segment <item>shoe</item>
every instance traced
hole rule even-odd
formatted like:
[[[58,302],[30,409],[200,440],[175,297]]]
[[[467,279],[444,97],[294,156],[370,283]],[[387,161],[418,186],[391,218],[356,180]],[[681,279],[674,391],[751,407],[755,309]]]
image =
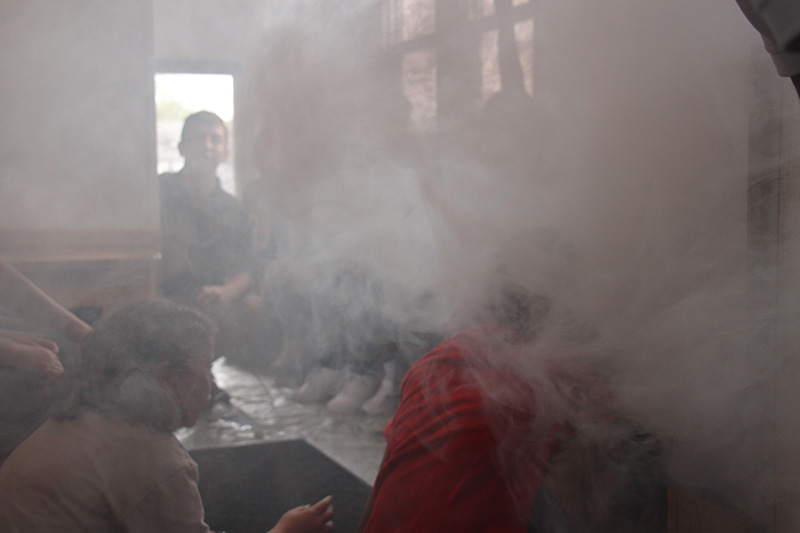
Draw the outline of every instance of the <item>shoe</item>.
[[[316,367],[310,371],[306,380],[302,386],[291,394],[291,398],[300,403],[321,403],[335,395],[341,387],[344,380],[344,374],[341,370],[336,370],[326,367]]]
[[[371,398],[379,388],[380,383],[377,377],[352,373],[343,387],[335,397],[328,402],[327,407],[331,411],[339,413],[353,413],[358,411],[367,399]]]
[[[361,408],[367,415],[379,415],[391,412],[396,408],[399,402],[399,392],[393,379],[383,379],[376,393],[363,404]]]

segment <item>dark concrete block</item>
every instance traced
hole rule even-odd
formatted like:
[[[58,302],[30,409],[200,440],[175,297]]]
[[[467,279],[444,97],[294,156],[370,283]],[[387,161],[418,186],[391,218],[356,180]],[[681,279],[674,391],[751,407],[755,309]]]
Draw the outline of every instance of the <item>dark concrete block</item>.
[[[214,531],[232,533],[263,533],[273,526],[284,512],[290,508],[315,502],[329,494],[333,495],[335,532],[356,532],[362,511],[371,490],[369,485],[302,439],[231,447],[197,450],[190,452],[200,469],[200,490],[206,511],[206,521]]]

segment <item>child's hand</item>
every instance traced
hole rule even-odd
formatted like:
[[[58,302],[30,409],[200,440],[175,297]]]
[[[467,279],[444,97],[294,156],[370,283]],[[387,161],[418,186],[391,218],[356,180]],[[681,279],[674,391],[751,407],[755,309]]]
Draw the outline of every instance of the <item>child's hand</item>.
[[[333,524],[332,519],[333,515],[332,496],[328,496],[315,504],[303,506],[291,509],[284,514],[273,529],[268,533],[327,533],[333,530]]]
[[[40,339],[32,338],[25,342],[20,343],[19,350],[21,355],[19,364],[19,368],[30,372],[36,374],[47,376],[62,373],[64,369],[57,356],[58,349],[55,343],[46,339]]]
[[[58,348],[52,340],[16,335],[7,334],[0,336],[0,361],[5,365],[36,374],[47,376],[62,373],[64,369],[57,356]]]

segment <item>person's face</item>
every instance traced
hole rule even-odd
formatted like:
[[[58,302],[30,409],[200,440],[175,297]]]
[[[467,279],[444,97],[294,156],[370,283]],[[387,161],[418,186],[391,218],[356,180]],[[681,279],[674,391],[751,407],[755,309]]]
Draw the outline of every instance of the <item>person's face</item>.
[[[179,144],[179,151],[185,159],[185,164],[188,169],[206,174],[214,174],[220,164],[226,161],[228,156],[227,135],[223,125],[195,125],[186,131],[183,138]]]
[[[196,423],[200,414],[205,408],[209,400],[210,393],[215,383],[211,370],[213,359],[213,344],[209,341],[206,347],[191,359],[186,368],[176,369],[173,384],[173,390],[176,395],[183,418],[182,423],[183,427],[191,427]]]

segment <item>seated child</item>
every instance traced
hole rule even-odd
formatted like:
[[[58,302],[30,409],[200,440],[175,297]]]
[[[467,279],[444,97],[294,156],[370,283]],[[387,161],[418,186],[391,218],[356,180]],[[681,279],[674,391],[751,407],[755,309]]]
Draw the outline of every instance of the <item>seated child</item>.
[[[63,374],[63,397],[50,418],[16,449],[0,469],[0,530],[5,532],[98,531],[151,532],[209,532],[198,490],[197,466],[172,431],[193,425],[206,405],[213,382],[210,370],[213,359],[213,327],[209,320],[195,310],[164,301],[147,301],[127,306],[103,322],[84,340],[82,359],[74,373]],[[313,505],[296,508],[285,513],[271,533],[327,532],[332,530],[330,496]]]

